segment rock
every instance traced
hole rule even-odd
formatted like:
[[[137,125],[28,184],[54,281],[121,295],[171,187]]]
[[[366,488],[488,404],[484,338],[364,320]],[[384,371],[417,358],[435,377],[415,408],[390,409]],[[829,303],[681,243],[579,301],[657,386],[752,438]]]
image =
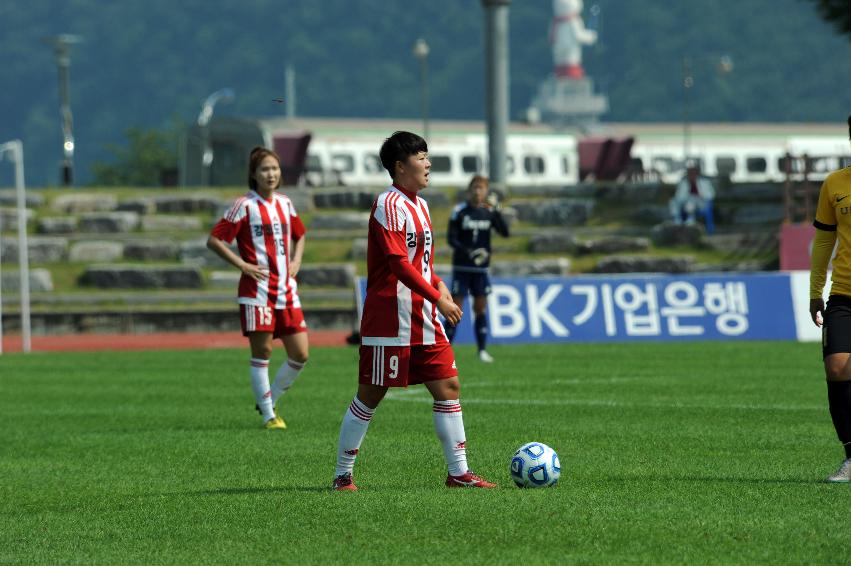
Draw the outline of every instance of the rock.
[[[737,225],[748,224],[771,224],[776,225],[783,221],[785,217],[785,209],[781,203],[772,203],[768,204],[759,204],[743,205],[736,208],[733,217],[733,223]],[[815,201],[813,205],[815,208]]]
[[[365,260],[367,255],[368,240],[365,238],[357,238],[353,240],[352,247],[350,252],[349,257],[354,260]]]
[[[51,201],[51,207],[56,211],[68,214],[76,214],[90,212],[113,211],[117,206],[117,200],[115,196],[110,194],[85,194],[76,193],[61,195]]]
[[[30,264],[41,263],[53,263],[67,260],[68,241],[64,238],[36,237],[29,237],[27,246],[28,248],[28,259]],[[19,248],[17,238],[4,238],[0,240],[0,257],[3,263],[14,263],[19,261]]]
[[[664,205],[644,204],[639,204],[634,209],[630,216],[633,221],[643,224],[654,224],[662,223],[670,219],[670,211],[668,207]]]
[[[179,258],[182,263],[189,265],[222,267],[231,265],[222,259],[214,252],[210,250],[206,247],[207,238],[205,238],[180,243]],[[235,254],[240,255],[234,241],[229,247]]]
[[[3,206],[17,208],[17,193],[16,189],[4,189],[0,191],[0,206]],[[31,189],[26,189],[24,196],[25,207],[34,209],[43,206],[45,199],[42,195],[33,193]]]
[[[29,290],[32,292],[48,292],[53,291],[52,277],[49,270],[43,268],[29,269]],[[14,292],[16,293],[20,291],[20,271],[15,270],[11,271],[8,270],[1,273],[2,280],[0,286],[4,292]]]
[[[69,260],[73,262],[111,262],[119,259],[123,256],[124,246],[121,242],[101,241],[81,241],[71,245],[69,253]]]
[[[342,209],[346,208],[362,210],[370,210],[373,203],[377,195],[375,191],[350,189],[334,190],[317,190],[313,192],[313,198],[316,208],[321,209],[333,208]]]
[[[290,198],[297,213],[300,214],[313,211],[316,207],[314,200],[314,196],[310,190],[291,187],[287,187],[285,192],[283,194]]]
[[[568,233],[539,233],[531,237],[529,247],[531,253],[568,253],[573,254],[578,243],[575,237]]]
[[[694,263],[693,257],[658,257],[636,256],[611,256],[600,259],[593,270],[596,273],[686,273],[690,272]]]
[[[148,261],[155,260],[173,260],[178,259],[180,252],[180,248],[177,242],[170,240],[159,240],[155,241],[136,241],[128,242],[124,245],[123,258],[130,260]]]
[[[641,237],[632,237],[612,236],[582,242],[577,245],[575,252],[577,255],[610,254],[628,252],[644,251],[648,249],[650,245],[650,239]]]
[[[141,218],[142,228],[143,232],[192,231],[200,231],[202,228],[202,222],[200,218],[192,216],[169,216],[154,215]]]
[[[70,234],[77,231],[79,222],[77,218],[72,216],[65,216],[63,217],[43,217],[38,219],[36,223],[36,232],[43,234]]]
[[[79,222],[79,231],[87,233],[124,233],[134,231],[139,225],[139,214],[132,212],[102,212],[100,213],[86,213],[81,216]]]
[[[216,288],[222,288],[237,289],[241,275],[239,271],[234,270],[232,271],[214,271],[210,274],[209,285]]]
[[[142,197],[144,198],[138,198],[130,199],[119,202],[116,208],[117,211],[125,211],[134,212],[141,215],[153,214],[156,210],[156,204],[152,198]]]
[[[341,212],[318,215],[314,216],[310,226],[312,230],[362,230],[366,231],[368,227],[370,212]]]
[[[729,187],[725,190],[723,195],[725,200],[746,201],[755,201],[782,202],[784,195],[783,185],[776,183],[755,183],[751,184],[736,184]],[[818,185],[814,184],[814,195],[816,199],[818,195]]]
[[[193,194],[186,195],[166,196],[154,197],[153,200],[157,213],[182,213],[186,214],[202,212],[218,214],[231,203],[225,203],[217,197]]]
[[[0,232],[12,232],[18,230],[18,212],[16,208],[0,208]],[[35,215],[33,210],[25,209],[24,214],[27,224],[30,224]]]
[[[570,260],[566,258],[557,258],[553,259],[549,259],[518,261],[499,261],[491,263],[490,270],[490,274],[497,277],[508,276],[558,275],[561,276],[570,274]]]
[[[512,201],[512,206],[517,212],[517,219],[539,225],[576,226],[585,224],[588,218],[593,213],[594,201],[586,199],[561,199],[559,200],[522,201]]]
[[[697,247],[703,245],[703,240],[705,232],[702,225],[679,225],[672,222],[666,222],[656,226],[652,229],[651,236],[653,243],[657,246],[663,247],[682,246],[690,246]]]
[[[200,268],[187,266],[175,267],[105,265],[88,267],[79,280],[80,285],[105,289],[110,288],[142,289],[165,288],[199,289],[203,287],[203,280]]]
[[[320,287],[349,287],[353,289],[356,272],[354,265],[346,263],[347,264],[328,264],[324,265],[318,264],[302,265],[297,277],[299,285],[315,286]]]

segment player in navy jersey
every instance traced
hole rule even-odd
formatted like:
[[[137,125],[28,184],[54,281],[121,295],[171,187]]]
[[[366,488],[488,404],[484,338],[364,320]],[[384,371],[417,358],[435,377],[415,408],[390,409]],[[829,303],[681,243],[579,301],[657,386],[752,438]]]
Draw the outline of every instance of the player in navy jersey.
[[[474,326],[480,361],[490,363],[494,360],[486,350],[487,332],[487,296],[490,292],[490,283],[488,273],[491,251],[491,229],[505,237],[509,237],[509,229],[495,202],[488,199],[489,181],[485,176],[475,175],[468,185],[466,201],[456,206],[451,213],[448,231],[449,244],[453,249],[453,279],[451,291],[455,303],[460,307],[468,293],[473,296]],[[446,329],[451,342],[454,338],[456,327],[451,326]]]

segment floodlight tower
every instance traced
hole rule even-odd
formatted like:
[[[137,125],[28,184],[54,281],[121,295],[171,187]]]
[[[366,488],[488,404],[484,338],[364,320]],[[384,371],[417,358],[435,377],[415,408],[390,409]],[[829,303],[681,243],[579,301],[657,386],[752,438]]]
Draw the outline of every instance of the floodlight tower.
[[[73,160],[75,148],[75,142],[73,134],[73,120],[70,105],[69,74],[70,62],[70,49],[72,45],[83,41],[79,35],[64,34],[44,39],[45,43],[54,47],[58,71],[61,124],[63,136],[63,156],[61,176],[63,186],[69,187],[73,185]]]

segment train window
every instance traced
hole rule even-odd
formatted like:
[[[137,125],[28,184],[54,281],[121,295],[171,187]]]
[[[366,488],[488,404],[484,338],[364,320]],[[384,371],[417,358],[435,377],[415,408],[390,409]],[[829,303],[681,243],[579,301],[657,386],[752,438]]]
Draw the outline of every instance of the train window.
[[[351,154],[335,154],[331,156],[331,169],[335,171],[344,172],[353,172],[355,167],[354,158]]]
[[[508,155],[507,157],[506,155],[506,174],[513,174],[515,170],[515,162],[513,156]]]
[[[802,172],[802,167],[798,159],[787,155],[781,157],[777,159],[778,170],[783,173],[786,173],[787,165],[789,168],[789,172]]]
[[[660,156],[652,158],[652,168],[660,173],[667,173],[671,172],[675,170],[675,166],[677,162],[671,157],[667,156]]]
[[[462,162],[462,168],[465,173],[478,173],[481,169],[481,159],[479,156],[471,155],[462,156],[461,164]]]
[[[751,156],[746,159],[746,168],[749,173],[755,173],[766,172],[767,168],[767,160],[763,157],[755,157]]]
[[[318,155],[314,154],[308,154],[305,163],[305,167],[307,171],[322,171],[322,160]]]
[[[570,162],[568,156],[563,156],[561,160],[563,174],[569,174],[570,172]]]
[[[367,173],[379,173],[382,169],[382,165],[379,156],[374,154],[367,154],[364,158],[364,168]]]
[[[451,171],[451,161],[449,156],[443,155],[429,155],[429,159],[431,163],[431,171],[438,173],[445,173]]]
[[[715,160],[716,171],[718,175],[729,175],[736,172],[736,161],[735,157],[731,156],[718,156]]]
[[[545,171],[545,165],[544,160],[541,156],[535,155],[529,155],[524,157],[524,170],[531,175],[542,175]]]

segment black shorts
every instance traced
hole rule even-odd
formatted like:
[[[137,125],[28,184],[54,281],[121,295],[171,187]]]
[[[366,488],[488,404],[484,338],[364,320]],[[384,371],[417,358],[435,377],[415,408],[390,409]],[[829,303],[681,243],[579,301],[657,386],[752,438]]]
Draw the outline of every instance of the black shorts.
[[[824,314],[824,323],[822,329],[822,345],[823,357],[833,354],[842,353],[851,353],[851,297],[840,295],[830,295]]]
[[[468,293],[475,297],[487,296],[491,291],[490,281],[487,272],[471,272],[453,271],[453,280],[451,290],[452,296],[458,296],[465,297]]]

